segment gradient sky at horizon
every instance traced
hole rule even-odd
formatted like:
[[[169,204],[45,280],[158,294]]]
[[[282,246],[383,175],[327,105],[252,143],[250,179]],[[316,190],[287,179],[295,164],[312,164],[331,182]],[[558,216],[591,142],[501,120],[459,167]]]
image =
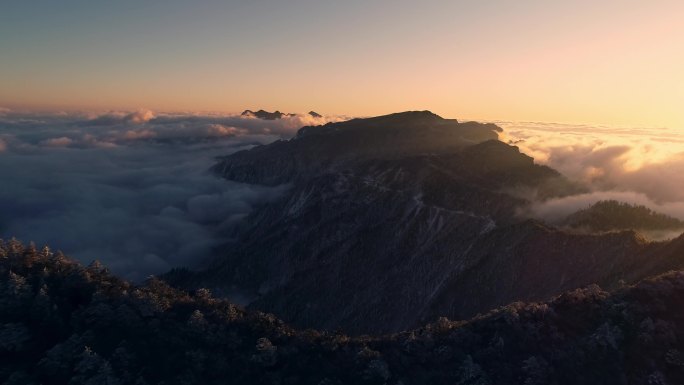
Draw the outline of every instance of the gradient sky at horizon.
[[[0,3],[0,108],[123,109],[148,108],[159,111],[239,111],[250,107],[303,113],[312,109],[326,114],[373,115],[412,109],[429,109],[443,116],[475,118],[659,126],[684,129],[684,2],[670,0],[484,1],[407,0],[293,1],[258,0],[246,1],[96,1],[92,0],[36,1],[7,0]]]

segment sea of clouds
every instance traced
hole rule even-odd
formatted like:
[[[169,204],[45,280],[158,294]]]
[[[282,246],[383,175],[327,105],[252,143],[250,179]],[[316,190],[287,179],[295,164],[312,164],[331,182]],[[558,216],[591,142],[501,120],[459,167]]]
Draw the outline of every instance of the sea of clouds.
[[[270,121],[236,115],[188,114],[157,114],[147,110],[98,114],[74,113],[29,113],[0,108],[0,238],[15,237],[26,242],[34,241],[38,247],[46,244],[86,263],[96,259],[127,279],[140,280],[178,266],[199,266],[214,256],[229,239],[230,228],[257,206],[278,198],[288,186],[268,187],[242,184],[223,180],[208,172],[216,157],[294,135],[297,129],[305,125],[320,124],[339,118],[317,118],[301,115]]]
[[[289,186],[268,187],[243,184],[226,181],[208,172],[217,157],[254,146],[292,137],[300,127],[340,120],[344,117],[315,118],[304,114],[271,121],[237,115],[205,114],[162,114],[149,111],[95,113],[47,113],[21,112],[0,108],[0,239],[12,237],[61,250],[85,263],[98,259],[120,276],[137,281],[179,266],[198,267],[218,254],[230,241],[230,229],[255,208],[280,197]],[[631,128],[522,122],[495,122],[504,128],[502,140],[514,143],[525,153],[589,188],[589,193],[536,202],[528,214],[553,223],[600,200],[612,199],[645,206],[684,220],[684,136],[677,129]]]
[[[538,202],[532,207],[532,215],[553,223],[580,209],[586,208],[601,200],[614,200],[645,206],[657,211],[684,220],[684,132],[675,128],[629,128],[612,126],[523,122],[495,122],[504,128],[503,140],[513,143],[523,152],[533,157],[537,163],[545,164],[557,170],[567,177],[588,187],[589,193]]]

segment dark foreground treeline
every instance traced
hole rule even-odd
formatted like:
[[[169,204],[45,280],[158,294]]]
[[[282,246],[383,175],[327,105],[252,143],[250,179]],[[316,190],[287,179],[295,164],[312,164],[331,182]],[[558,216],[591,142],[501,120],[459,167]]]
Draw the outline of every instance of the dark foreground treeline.
[[[10,384],[458,384],[684,384],[684,273],[671,273],[609,295],[596,287],[569,292],[546,304],[514,304],[467,322],[440,321],[417,330],[389,336],[349,338],[342,334],[293,330],[271,315],[245,311],[226,301],[213,299],[204,289],[190,295],[173,289],[155,278],[138,288],[113,276],[97,263],[85,268],[58,253],[22,246],[18,241],[0,242],[0,382]]]

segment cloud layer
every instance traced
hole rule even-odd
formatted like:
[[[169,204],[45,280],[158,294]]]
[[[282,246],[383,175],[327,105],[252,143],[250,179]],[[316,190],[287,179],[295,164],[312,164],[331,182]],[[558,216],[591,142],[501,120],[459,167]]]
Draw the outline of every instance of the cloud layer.
[[[656,128],[631,128],[579,125],[498,122],[505,130],[506,139],[519,146],[522,151],[534,157],[537,162],[549,165],[570,178],[585,184],[591,193],[538,203],[533,209],[534,215],[552,222],[579,209],[585,208],[600,200],[612,199],[645,206],[661,212],[684,220],[684,136],[679,130]]]
[[[234,183],[217,178],[206,171],[213,163],[214,158],[258,144],[291,137],[300,127],[342,120],[338,117],[315,118],[307,114],[271,121],[233,115],[161,114],[146,110],[97,114],[36,114],[0,109],[0,201],[0,238],[14,237],[54,246],[86,263],[98,258],[117,273],[135,281],[177,266],[198,266],[210,258],[229,240],[230,228],[257,206],[278,198],[288,186],[272,188]],[[683,138],[677,131],[658,129],[630,129],[598,126],[497,122],[505,129],[504,136],[535,159],[590,187],[591,193],[535,203],[530,214],[552,223],[599,200],[611,199],[643,205],[684,220],[684,167]]]
[[[266,121],[236,116],[206,115],[165,115],[143,110],[130,113],[109,113],[97,115],[18,113],[5,110],[0,115],[0,178],[3,182],[0,197],[0,238],[14,237],[58,248],[86,263],[97,258],[117,273],[136,281],[151,274],[162,273],[175,266],[197,266],[213,256],[217,249],[228,240],[229,229],[255,207],[278,197],[287,186],[272,188],[234,183],[217,178],[207,172],[215,157],[292,135],[304,124],[323,124],[332,118],[293,117],[277,121]]]

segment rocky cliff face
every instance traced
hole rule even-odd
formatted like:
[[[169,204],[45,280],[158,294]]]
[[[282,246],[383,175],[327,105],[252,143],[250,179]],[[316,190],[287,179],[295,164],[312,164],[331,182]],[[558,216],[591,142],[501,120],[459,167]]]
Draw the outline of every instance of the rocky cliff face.
[[[541,300],[569,289],[597,283],[610,288],[656,273],[684,265],[684,258],[678,258],[679,245],[647,243],[632,231],[599,235],[567,233],[518,216],[519,209],[530,203],[516,191],[534,191],[538,197],[558,196],[582,190],[550,168],[538,165],[514,147],[495,140],[500,129],[491,125],[443,119],[428,112],[412,112],[301,129],[294,139],[254,148],[222,159],[213,169],[230,180],[273,185],[289,182],[291,189],[284,199],[256,210],[234,234],[236,241],[208,270],[195,274],[178,271],[167,274],[167,280],[186,287],[206,286],[225,293],[240,292],[249,298],[251,308],[272,312],[297,326],[330,329],[340,328],[351,333],[386,332],[405,330],[439,317],[466,318],[516,300]]]

